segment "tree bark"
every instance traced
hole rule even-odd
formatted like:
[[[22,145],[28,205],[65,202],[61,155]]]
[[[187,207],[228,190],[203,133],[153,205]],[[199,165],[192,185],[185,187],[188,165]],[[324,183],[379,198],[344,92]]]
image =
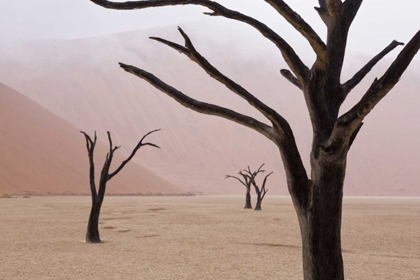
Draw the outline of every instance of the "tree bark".
[[[305,280],[321,280],[325,279],[344,280],[344,271],[341,248],[341,229],[343,188],[345,173],[345,162],[338,161],[333,161],[315,162],[315,169],[313,174],[312,199],[308,209],[303,209],[296,205],[300,227],[302,240],[303,268]]]
[[[251,186],[247,187],[246,197],[246,201],[244,209],[252,209],[251,198],[250,187]]]
[[[261,195],[257,195],[257,202],[255,206],[254,210],[260,211],[262,210],[261,207],[262,202]]]
[[[96,200],[96,201],[92,203],[92,205],[88,223],[86,237],[86,242],[89,243],[100,243],[102,242],[100,238],[98,226],[99,224],[99,217],[102,204],[102,201],[98,200]]]

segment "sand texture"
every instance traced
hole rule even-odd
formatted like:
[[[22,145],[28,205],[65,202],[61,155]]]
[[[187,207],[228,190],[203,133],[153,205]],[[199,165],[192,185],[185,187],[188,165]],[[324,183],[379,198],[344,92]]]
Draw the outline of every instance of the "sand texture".
[[[69,123],[28,98],[0,83],[0,145],[2,149],[0,160],[0,193],[25,194],[75,194],[90,193],[88,171],[88,159],[84,137],[80,133],[78,129]],[[112,194],[142,193],[147,194],[153,193],[174,194],[181,193],[176,187],[150,171],[134,162],[130,162],[121,173],[112,180],[108,185],[107,193]],[[98,143],[95,150],[96,169],[97,179],[105,157],[109,147],[99,142],[101,140],[107,143],[106,132],[98,130]],[[111,170],[115,170],[125,157],[124,153],[117,151]],[[142,157],[146,147],[139,150],[136,157]],[[147,140],[159,142],[154,135]],[[94,130],[86,131],[92,135]]]
[[[296,217],[289,198],[267,197],[263,204],[263,211],[243,210],[243,197],[106,197],[100,221],[102,244],[87,244],[83,242],[89,209],[90,197],[32,197],[28,199],[19,198],[0,200],[0,279],[209,279],[302,279],[300,238]],[[350,198],[345,200],[344,207],[342,237],[346,279],[393,280],[418,280],[420,273],[420,199],[356,199]]]

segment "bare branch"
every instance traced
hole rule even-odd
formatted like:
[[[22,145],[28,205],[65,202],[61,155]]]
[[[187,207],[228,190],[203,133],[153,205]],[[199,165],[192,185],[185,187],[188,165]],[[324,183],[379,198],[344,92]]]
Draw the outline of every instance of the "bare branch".
[[[330,102],[329,106],[333,108],[330,113],[334,120],[337,118],[338,110],[345,98],[345,95],[341,93],[343,91],[341,87],[341,77],[347,43],[350,26],[360,6],[361,2],[360,0],[355,0],[345,1],[343,5],[342,0],[327,0],[325,1],[320,1],[320,5],[326,8],[328,12],[325,16],[325,21],[328,29],[327,38],[327,43],[328,57],[325,61],[321,61],[325,70],[327,70],[325,85],[325,95]],[[329,63],[325,63],[326,60]]]
[[[107,133],[109,144],[109,152],[110,150],[109,154],[111,158],[113,154],[113,145],[110,132],[108,130]]]
[[[343,4],[343,8],[344,22],[346,27],[349,28],[355,17],[363,1],[364,0],[346,0]]]
[[[116,152],[115,151],[121,147],[122,146],[116,146],[112,149],[112,153]]]
[[[248,176],[241,171],[239,171],[238,174],[240,174],[244,179],[247,186],[250,186],[250,182]]]
[[[195,48],[192,42],[186,33],[178,26],[178,29],[185,41],[185,48],[175,43],[159,38],[153,37],[152,39],[156,40],[184,54],[206,71],[210,76],[218,81],[223,84],[232,91],[244,99],[252,106],[260,112],[273,123],[280,127],[284,127],[286,125],[287,121],[275,111],[262,102],[254,96],[241,86],[223,74],[206,60]]]
[[[337,147],[342,147],[343,141],[350,141],[353,134],[359,128],[362,121],[369,113],[387,94],[396,84],[420,48],[420,29],[403,49],[385,73],[380,79],[376,79],[368,90],[358,103],[351,109],[340,117],[337,121],[327,147],[325,149],[333,150]]]
[[[263,193],[261,199],[262,200],[265,196],[268,191],[269,190],[265,188],[266,182],[268,177],[272,174],[274,173],[272,172],[268,174],[267,174],[264,179],[261,189],[262,193]]]
[[[256,175],[259,173],[262,173],[266,171],[260,169],[266,164],[264,162],[257,170],[257,171],[253,173]]]
[[[88,152],[89,162],[89,168],[90,188],[92,196],[92,201],[94,202],[97,198],[97,193],[95,180],[95,176],[94,155],[94,151],[96,144],[97,137],[96,134],[96,130],[95,133],[93,142],[92,140],[88,134],[82,131],[79,131],[84,135],[86,142],[86,147]]]
[[[377,63],[390,52],[396,48],[396,47],[404,45],[404,43],[399,42],[395,40],[394,39],[388,46],[372,59],[361,69],[349,80],[343,85],[344,91],[346,95],[356,86],[360,83],[362,79],[366,76]]]
[[[271,173],[267,174],[264,179],[263,182],[261,189],[264,190],[265,189],[265,185],[268,177],[272,174],[274,173],[272,171]]]
[[[281,75],[287,79],[290,82],[301,90],[303,90],[303,88],[302,84],[290,71],[286,69],[281,69],[283,70],[280,70]]]
[[[234,176],[228,175],[227,176],[226,174],[225,179],[232,178],[236,179],[237,180],[246,187],[247,187],[247,184],[243,182],[240,178]]]
[[[284,1],[280,0],[264,0],[268,3],[274,8],[298,31],[306,38],[312,47],[316,54],[320,57],[324,57],[326,53],[326,46],[319,36],[305,20],[301,18],[301,16],[291,9]]]
[[[200,113],[217,116],[230,120],[242,125],[253,129],[265,136],[274,142],[275,136],[271,127],[255,119],[226,108],[211,104],[199,101],[188,96],[162,81],[152,74],[136,67],[120,63],[120,65],[125,71],[145,80],[164,93],[176,100],[177,102],[190,109]]]
[[[132,160],[132,159],[140,148],[147,145],[152,146],[157,148],[161,148],[160,147],[154,144],[150,143],[143,143],[143,140],[149,135],[155,132],[160,131],[160,129],[156,129],[156,130],[151,131],[144,135],[136,146],[133,150],[129,157],[121,163],[121,165],[112,173],[107,176],[107,180],[109,181],[110,180],[122,170],[128,162]]]
[[[157,41],[170,47],[176,50],[181,53],[187,55],[189,58],[191,55],[191,54],[189,50],[185,47],[182,46],[178,44],[158,37],[150,37],[148,38]],[[180,29],[179,26],[178,28]]]
[[[319,6],[321,7],[314,7],[314,8],[318,13],[323,22],[328,26],[329,20],[329,16],[326,5],[326,0],[319,0]]]
[[[85,132],[81,131],[79,132],[81,133],[85,136],[86,144],[87,151],[90,153],[91,148],[93,145],[93,143],[89,135],[88,136]]]
[[[253,18],[233,10],[228,9],[216,2],[207,0],[157,0],[139,1],[115,2],[104,0],[90,0],[94,3],[108,9],[125,10],[142,9],[152,7],[172,6],[179,5],[188,5],[186,4],[198,5],[206,7],[214,12],[205,14],[215,16],[222,16],[231,19],[246,23],[259,31],[264,36],[276,45],[281,52],[286,62],[298,78],[302,80],[307,80],[309,76],[309,69],[302,61],[290,45],[281,37],[275,32],[263,23]]]
[[[261,169],[265,164],[264,162],[256,171],[252,172],[249,165],[248,167],[247,165],[247,169],[243,169],[243,171],[246,173],[242,176],[247,176],[251,181],[256,179],[255,178],[259,173],[263,173],[266,171]],[[242,174],[242,173],[243,172],[239,173]]]

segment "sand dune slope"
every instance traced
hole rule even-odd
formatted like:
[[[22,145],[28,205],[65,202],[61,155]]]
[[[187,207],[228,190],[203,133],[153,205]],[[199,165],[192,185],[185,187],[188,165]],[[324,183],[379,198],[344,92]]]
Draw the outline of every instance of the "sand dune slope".
[[[1,149],[0,166],[0,192],[12,193],[45,194],[80,194],[89,192],[88,179],[88,167],[86,149],[83,137],[75,127],[21,94],[0,83],[0,145]],[[119,193],[123,194],[132,193],[179,193],[178,189],[166,181],[139,165],[133,162],[109,183],[108,193]],[[97,174],[106,152],[106,145],[99,143],[96,150]],[[115,159],[115,163],[121,162],[123,158],[119,154]],[[106,134],[102,130],[98,137],[106,139]],[[152,136],[153,140],[158,142],[158,137]],[[138,156],[143,156],[140,149]]]
[[[143,30],[93,38],[68,41],[55,41],[24,48],[3,58],[0,51],[0,75],[8,84],[81,129],[90,130],[96,129],[113,131],[126,152],[144,132],[158,127],[163,129],[159,138],[162,150],[147,150],[144,157],[137,157],[137,161],[159,175],[187,191],[202,192],[209,194],[239,194],[243,192],[242,186],[233,180],[224,180],[225,174],[234,174],[248,165],[255,167],[265,161],[268,170],[275,171],[269,182],[270,194],[287,194],[286,181],[278,149],[267,139],[253,131],[217,117],[201,115],[186,109],[145,82],[121,70],[118,66],[119,61],[137,66],[151,72],[170,85],[199,100],[227,107],[267,122],[261,115],[246,102],[212,79],[201,69],[187,58],[147,38],[152,35],[182,42],[175,28],[164,27],[151,30]],[[371,195],[420,196],[418,164],[420,156],[420,128],[417,121],[420,117],[418,92],[420,85],[418,80],[419,62],[415,60],[396,87],[365,120],[365,125],[352,147],[349,157],[345,191],[345,195]],[[296,88],[281,77],[278,70],[287,67],[278,51],[270,45],[265,52],[247,52],[244,46],[222,46],[193,26],[185,26],[186,30],[202,54],[225,74],[242,85],[253,94],[282,114],[292,125],[305,164],[309,170],[309,155],[312,131],[303,96]],[[355,91],[351,93],[343,108],[348,109],[356,103],[375,77],[380,77],[391,61],[386,59],[375,67]],[[347,55],[343,83],[372,57]]]

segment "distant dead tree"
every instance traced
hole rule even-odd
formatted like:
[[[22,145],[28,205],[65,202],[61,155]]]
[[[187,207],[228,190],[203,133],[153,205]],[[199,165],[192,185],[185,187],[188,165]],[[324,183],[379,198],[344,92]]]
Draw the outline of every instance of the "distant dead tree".
[[[157,129],[149,132],[145,135],[142,138],[133,150],[129,157],[121,163],[119,167],[114,172],[110,173],[110,169],[114,154],[115,151],[121,147],[119,146],[113,146],[110,132],[107,132],[109,144],[109,151],[106,156],[104,164],[100,175],[99,184],[99,189],[97,190],[95,179],[94,150],[96,145],[97,137],[95,132],[93,141],[89,135],[82,131],[81,132],[85,137],[89,160],[90,169],[89,167],[90,188],[92,199],[92,205],[87,228],[86,238],[86,242],[91,243],[100,243],[101,241],[98,228],[100,212],[104,197],[107,183],[124,168],[127,163],[132,159],[140,148],[144,146],[150,146],[160,148],[160,147],[152,143],[143,143],[143,140],[149,135],[161,129]]]
[[[256,182],[256,178],[259,172],[260,173],[264,173],[265,171],[260,169],[265,165],[263,163],[258,170],[254,172],[253,173],[248,165],[248,170],[244,170],[245,174],[244,174],[248,179],[254,188],[257,196],[257,201],[256,205],[254,209],[260,211],[261,209],[262,200],[263,200],[265,196],[268,191],[269,190],[265,188],[267,179],[273,172],[270,173],[266,175],[260,188]]]
[[[235,176],[228,175],[224,178],[233,178],[237,180],[241,183],[246,187],[246,198],[245,209],[252,209],[250,189],[251,190],[252,185],[254,187],[257,197],[257,202],[254,210],[261,210],[261,205],[266,193],[269,190],[265,188],[266,183],[267,179],[273,172],[269,173],[264,179],[261,188],[260,188],[256,182],[256,178],[259,173],[263,173],[266,171],[261,168],[266,164],[263,164],[255,171],[253,173],[248,165],[248,169],[245,169],[237,173],[242,176],[243,180]]]
[[[243,178],[243,180],[235,176],[227,175],[226,174],[225,179],[232,178],[236,179],[237,180],[242,184],[245,186],[246,190],[245,202],[245,206],[244,209],[252,209],[251,196],[251,192],[250,194],[252,182],[248,179],[248,176],[241,171],[238,174],[242,176]]]
[[[307,66],[288,42],[263,22],[234,10],[229,9],[215,1],[207,0],[153,0],[118,2],[103,0],[89,0],[108,9],[129,10],[190,4],[207,7],[211,11],[204,14],[211,16],[218,16],[242,22],[254,28],[277,47],[290,69],[284,69],[279,72],[301,91],[306,103],[312,126],[312,149],[310,155],[311,170],[308,175],[301,158],[292,129],[286,119],[271,107],[264,103],[243,87],[223,74],[206,59],[196,48],[187,34],[179,27],[179,31],[184,41],[184,45],[155,37],[151,38],[181,53],[196,63],[213,78],[227,87],[234,93],[244,99],[267,119],[268,124],[230,109],[196,100],[167,84],[149,72],[130,65],[119,63],[124,70],[146,81],[184,106],[200,113],[222,117],[254,130],[263,135],[279,148],[287,180],[288,187],[299,221],[302,243],[304,280],[344,280],[344,272],[341,247],[341,230],[343,189],[348,152],[362,127],[364,119],[397,83],[420,48],[420,31],[409,41],[381,78],[375,79],[361,99],[349,110],[340,115],[340,108],[350,93],[382,58],[397,47],[404,44],[394,40],[347,81],[342,82],[341,78],[350,27],[358,12],[363,0],[318,0],[319,4],[315,9],[326,26],[327,36],[325,42],[310,25],[283,0],[264,0],[271,6],[305,38],[317,56],[311,68]]]

